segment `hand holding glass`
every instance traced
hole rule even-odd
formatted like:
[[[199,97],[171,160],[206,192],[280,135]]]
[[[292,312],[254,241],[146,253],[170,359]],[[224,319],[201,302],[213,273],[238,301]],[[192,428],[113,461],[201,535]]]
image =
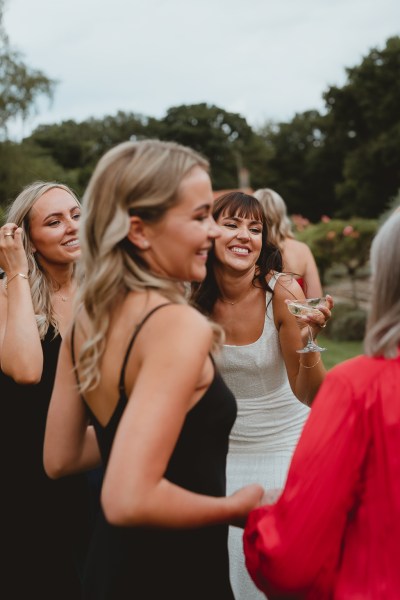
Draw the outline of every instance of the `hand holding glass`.
[[[312,298],[287,302],[288,310],[295,316],[307,316],[320,313],[316,307],[318,305],[326,306],[326,299],[322,296],[317,298]],[[299,353],[320,352],[327,349],[317,345],[314,341],[311,326],[307,323],[308,331],[308,340],[305,347],[296,351]]]

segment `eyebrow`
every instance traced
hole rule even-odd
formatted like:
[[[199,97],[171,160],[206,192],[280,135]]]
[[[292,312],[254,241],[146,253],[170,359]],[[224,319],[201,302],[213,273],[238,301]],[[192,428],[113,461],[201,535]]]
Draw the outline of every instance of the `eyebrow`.
[[[204,204],[199,206],[195,208],[193,212],[198,212],[204,210],[210,210],[211,208],[211,203],[206,203]]]
[[[231,220],[239,222],[243,220],[243,218],[235,216],[224,216],[223,219]],[[262,222],[257,220],[253,220],[249,222],[251,223],[249,224],[255,224],[262,225]]]
[[[63,213],[61,212],[56,212],[48,214],[45,218],[44,216],[43,222],[52,217],[59,217],[63,215]],[[70,209],[70,213],[71,213],[77,209],[80,210],[80,206],[76,206]]]

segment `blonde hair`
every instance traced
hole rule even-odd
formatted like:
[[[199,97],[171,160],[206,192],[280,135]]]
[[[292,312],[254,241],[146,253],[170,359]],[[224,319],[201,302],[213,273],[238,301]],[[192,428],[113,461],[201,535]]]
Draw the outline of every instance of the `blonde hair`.
[[[371,262],[372,282],[371,307],[368,320],[364,345],[366,354],[372,356],[383,356],[387,358],[392,358],[397,356],[400,339],[400,214],[396,213],[391,216],[379,230],[372,243],[370,257]]]
[[[294,238],[290,221],[287,215],[287,207],[282,197],[274,190],[266,188],[256,190],[253,195],[261,204],[265,212],[268,228],[268,241],[282,250],[282,244],[287,237]]]
[[[182,180],[194,166],[199,166],[208,172],[208,161],[192,149],[170,142],[162,142],[158,140],[147,140],[139,142],[124,142],[110,150],[101,158],[95,169],[83,198],[83,211],[80,230],[82,253],[81,262],[83,281],[80,291],[80,298],[85,308],[89,321],[89,328],[84,330],[86,341],[82,344],[78,362],[81,392],[96,388],[100,377],[100,361],[105,349],[105,340],[110,321],[110,313],[116,300],[130,291],[157,290],[168,299],[177,303],[186,303],[183,293],[182,285],[152,273],[135,247],[126,243],[126,237],[130,228],[130,215],[137,215],[145,222],[155,223],[164,217],[168,210],[176,204],[178,188]]]
[[[53,189],[59,188],[70,194],[76,202],[79,207],[80,205],[79,200],[71,189],[66,185],[56,182],[52,182],[36,181],[26,186],[9,207],[5,222],[11,222],[22,228],[23,232],[22,240],[28,262],[28,274],[33,306],[35,314],[40,337],[43,340],[51,324],[54,328],[56,336],[59,332],[58,321],[53,309],[51,301],[51,294],[54,289],[52,283],[37,261],[31,245],[30,230],[31,210],[38,200],[47,192]]]

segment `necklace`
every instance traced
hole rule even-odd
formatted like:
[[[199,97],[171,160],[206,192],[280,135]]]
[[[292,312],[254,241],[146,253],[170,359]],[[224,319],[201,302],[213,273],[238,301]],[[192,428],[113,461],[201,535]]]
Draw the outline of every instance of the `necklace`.
[[[225,299],[221,297],[219,297],[219,301],[220,300],[224,303],[231,305],[234,305],[241,301],[240,300],[233,302]]]

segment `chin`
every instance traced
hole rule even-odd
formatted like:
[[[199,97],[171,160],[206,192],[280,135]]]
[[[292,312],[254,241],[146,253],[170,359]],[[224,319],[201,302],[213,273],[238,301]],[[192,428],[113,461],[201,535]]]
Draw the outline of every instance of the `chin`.
[[[201,282],[205,279],[207,271],[206,272],[206,268],[205,268],[201,270],[197,270],[191,274],[189,279],[186,280],[188,281],[197,282]]]

